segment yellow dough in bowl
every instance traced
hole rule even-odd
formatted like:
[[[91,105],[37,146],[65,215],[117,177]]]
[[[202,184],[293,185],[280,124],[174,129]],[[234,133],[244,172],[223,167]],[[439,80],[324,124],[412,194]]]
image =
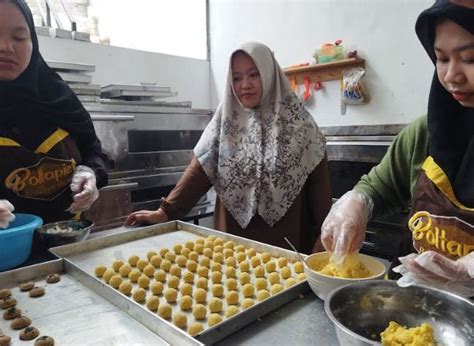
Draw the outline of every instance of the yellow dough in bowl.
[[[393,321],[389,321],[389,325],[381,334],[381,339],[382,345],[387,346],[435,346],[436,344],[434,337],[433,329],[431,325],[427,323],[422,323],[419,327],[407,328]]]
[[[371,276],[372,274],[364,264],[360,260],[357,254],[351,254],[346,256],[342,264],[338,264],[330,261],[327,263],[318,263],[317,268],[310,268],[319,272],[324,275],[335,277],[346,278],[365,278]]]

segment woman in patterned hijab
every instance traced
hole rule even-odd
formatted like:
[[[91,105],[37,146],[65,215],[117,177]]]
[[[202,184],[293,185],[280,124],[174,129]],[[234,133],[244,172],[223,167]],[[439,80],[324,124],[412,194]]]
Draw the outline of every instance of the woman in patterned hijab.
[[[212,185],[217,194],[215,217],[215,228],[231,233],[280,246],[287,247],[283,237],[289,237],[301,251],[310,252],[320,231],[321,224],[331,205],[331,194],[325,147],[325,139],[312,117],[292,91],[288,81],[269,48],[260,43],[250,42],[243,45],[231,55],[224,97],[194,150],[195,157],[182,178],[156,212],[142,211],[133,213],[127,221],[127,225],[139,222],[159,222],[184,216],[197,201]]]

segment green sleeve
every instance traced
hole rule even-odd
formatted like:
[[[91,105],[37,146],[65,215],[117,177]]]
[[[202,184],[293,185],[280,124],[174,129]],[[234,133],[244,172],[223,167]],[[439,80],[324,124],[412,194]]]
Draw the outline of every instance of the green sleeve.
[[[367,194],[372,198],[374,204],[373,217],[389,214],[406,209],[409,205],[418,174],[423,163],[427,156],[428,139],[427,116],[422,116],[411,123],[400,132],[390,146],[385,155],[379,164],[371,169],[369,173],[363,176],[353,189]]]

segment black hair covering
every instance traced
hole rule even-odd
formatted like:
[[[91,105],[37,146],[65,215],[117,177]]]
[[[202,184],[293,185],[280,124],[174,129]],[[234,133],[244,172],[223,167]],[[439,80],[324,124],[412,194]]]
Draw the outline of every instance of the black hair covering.
[[[105,186],[107,182],[106,164],[107,156],[101,152],[101,144],[95,132],[90,115],[85,109],[75,94],[56,72],[46,64],[39,51],[38,39],[35,30],[32,14],[26,3],[22,0],[7,0],[17,6],[26,19],[30,32],[33,49],[30,63],[24,72],[16,79],[12,81],[0,81],[0,129],[5,126],[9,126],[13,123],[30,123],[47,122],[68,131],[77,144],[83,160],[82,164],[90,166],[97,173],[97,187]]]
[[[458,200],[468,207],[474,207],[474,108],[462,107],[441,84],[435,71],[432,83],[428,104],[429,154],[448,176]],[[474,9],[472,9],[451,3],[447,0],[437,0],[434,5],[421,13],[416,23],[416,33],[432,61],[436,63],[434,47],[436,25],[439,20],[446,19],[451,20],[469,32],[474,35]]]

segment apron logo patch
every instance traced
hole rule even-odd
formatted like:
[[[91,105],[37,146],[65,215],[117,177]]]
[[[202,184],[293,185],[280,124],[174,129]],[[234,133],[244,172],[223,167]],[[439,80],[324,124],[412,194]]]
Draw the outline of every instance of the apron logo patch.
[[[18,168],[11,172],[7,177],[5,181],[5,186],[19,196],[26,198],[45,200],[52,200],[62,193],[70,185],[76,164],[74,160],[66,160],[56,159],[48,157],[44,157],[33,166]]]

